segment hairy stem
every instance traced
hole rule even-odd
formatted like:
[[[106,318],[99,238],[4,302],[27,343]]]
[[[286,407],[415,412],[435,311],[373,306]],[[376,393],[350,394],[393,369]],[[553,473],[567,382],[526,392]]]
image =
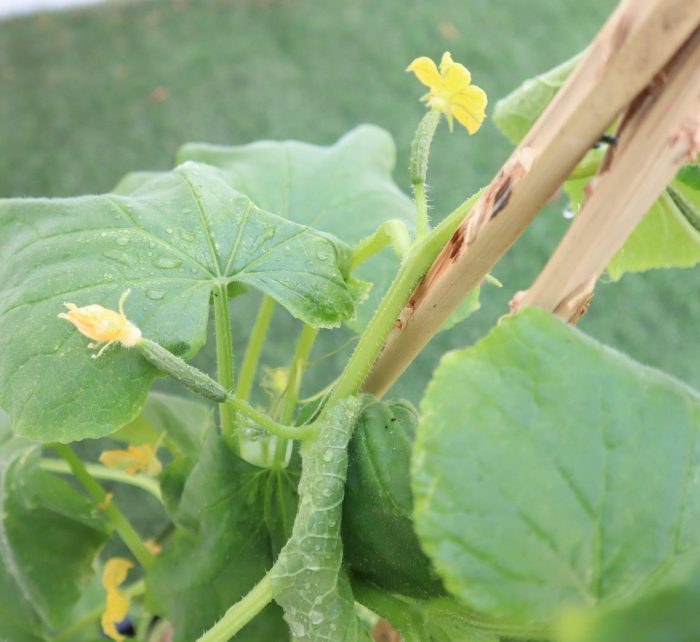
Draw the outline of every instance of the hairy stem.
[[[337,382],[328,400],[328,405],[359,392],[376,359],[380,353],[385,340],[416,284],[426,272],[438,254],[482,194],[482,189],[460,205],[423,240],[416,243],[409,251],[400,270],[369,323],[347,365]]]
[[[111,499],[96,479],[92,477],[81,460],[70,447],[64,444],[55,443],[51,446],[67,463],[73,473],[114,528],[124,543],[144,569],[148,570],[153,562],[153,555],[147,548],[139,535],[132,525]]]
[[[229,608],[222,618],[210,629],[198,638],[197,642],[227,642],[265,607],[273,598],[273,588],[268,575],[262,578],[258,584],[245,596],[238,602]]]
[[[309,424],[302,426],[297,426],[281,424],[273,420],[266,414],[256,409],[252,405],[245,401],[238,399],[234,396],[229,396],[226,403],[236,410],[250,418],[261,427],[271,433],[284,439],[290,439],[303,440],[311,438],[317,434],[317,427],[313,424]]]
[[[217,377],[220,384],[230,393],[234,388],[234,375],[233,346],[228,305],[228,298],[225,285],[218,285],[213,289],[217,363]],[[236,451],[240,450],[235,420],[235,412],[229,404],[221,403],[219,407],[220,411],[220,420],[222,435],[225,441]]]
[[[392,219],[385,222],[370,236],[362,240],[353,248],[351,269],[353,270],[372,256],[379,252],[390,243],[391,243],[397,256],[402,259],[410,248],[411,244],[411,240],[409,232],[404,223],[398,219]]]
[[[432,141],[437,127],[440,121],[441,113],[430,109],[424,116],[417,127],[411,148],[411,154],[409,166],[414,193],[416,209],[416,240],[420,241],[428,235],[429,226],[426,191],[426,182],[428,163]]]
[[[130,475],[120,470],[113,469],[97,464],[84,464],[86,470],[93,478],[98,479],[131,485],[142,489],[154,496],[160,501],[162,501],[159,484],[155,479],[141,475]],[[70,466],[66,461],[53,458],[42,458],[40,465],[44,471],[60,474],[73,474]]]
[[[318,329],[305,325],[299,337],[290,366],[288,385],[283,400],[282,410],[280,419],[282,424],[291,424],[294,418],[294,414],[299,398],[299,393],[304,371],[316,338],[318,334]],[[273,458],[273,464],[277,466],[283,466],[287,450],[287,439],[279,438],[275,447]]]
[[[251,392],[264,342],[267,334],[274,311],[276,303],[271,297],[265,295],[261,302],[240,370],[236,392],[237,399],[248,400]]]

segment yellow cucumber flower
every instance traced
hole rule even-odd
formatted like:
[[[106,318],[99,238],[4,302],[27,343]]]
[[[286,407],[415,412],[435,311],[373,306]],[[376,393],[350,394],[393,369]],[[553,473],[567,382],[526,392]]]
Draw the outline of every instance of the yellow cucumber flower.
[[[107,594],[105,608],[101,618],[101,626],[106,635],[117,642],[122,642],[126,639],[118,632],[116,625],[126,617],[129,605],[129,597],[119,590],[119,586],[125,581],[129,571],[133,566],[132,562],[123,558],[112,558],[106,562],[102,577],[102,584]]]
[[[471,74],[465,66],[454,62],[449,52],[445,52],[442,57],[439,70],[435,63],[428,57],[420,57],[413,60],[406,70],[414,73],[420,82],[429,87],[430,92],[421,98],[431,109],[444,113],[447,117],[450,130],[452,131],[454,118],[468,130],[469,134],[473,134],[479,129],[485,118],[485,110],[487,103],[487,96],[484,90],[477,86],[471,84]]]
[[[98,353],[93,355],[93,358],[97,358],[109,347],[118,342],[125,347],[134,347],[140,340],[142,335],[138,327],[126,318],[123,308],[126,299],[131,292],[127,289],[122,295],[119,301],[119,313],[96,304],[80,307],[72,303],[63,303],[69,311],[60,313],[58,317],[71,322],[81,333],[94,341],[87,346],[92,349],[96,348],[103,344]]]
[[[145,444],[141,445],[129,445],[126,450],[111,450],[101,453],[99,461],[109,468],[119,469],[132,476],[142,472],[150,476],[156,476],[161,472],[162,466],[156,455],[157,451],[157,446],[150,444]]]

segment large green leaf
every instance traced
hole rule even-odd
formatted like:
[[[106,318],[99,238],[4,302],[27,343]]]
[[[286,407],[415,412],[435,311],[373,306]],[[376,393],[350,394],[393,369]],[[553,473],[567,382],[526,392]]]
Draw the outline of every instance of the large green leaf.
[[[157,612],[167,618],[175,627],[175,642],[191,642],[216,622],[231,605],[247,593],[272,566],[272,546],[265,520],[265,491],[269,472],[247,463],[232,452],[215,432],[211,430],[196,466],[187,480],[176,513],[172,516],[178,526],[171,545],[158,555],[148,579],[148,598]],[[278,607],[271,605],[236,636],[236,640],[255,642],[262,640],[285,640],[289,634]]]
[[[332,146],[324,147],[293,141],[262,141],[248,145],[227,147],[203,144],[190,144],[183,147],[178,154],[178,161],[191,160],[211,164],[226,170],[231,185],[251,198],[256,205],[297,222],[331,233],[349,244],[354,244],[373,233],[382,223],[390,219],[399,219],[412,227],[414,219],[413,203],[393,182],[391,176],[395,163],[396,152],[392,138],[387,132],[375,126],[363,125],[352,130]],[[353,327],[363,327],[387,288],[398,268],[398,260],[388,248],[359,268],[358,276],[375,284],[367,301],[360,308]]]
[[[220,170],[188,162],[173,172],[152,176],[127,195],[108,195],[63,199],[16,199],[0,201],[0,399],[18,433],[35,439],[66,441],[108,434],[133,419],[143,405],[156,370],[133,351],[115,349],[94,360],[86,346],[88,341],[64,321],[55,318],[65,300],[81,305],[96,303],[115,308],[120,294],[129,287],[133,292],[127,304],[127,315],[142,328],[145,335],[189,357],[205,342],[210,297],[215,283],[236,283],[257,288],[271,296],[308,325],[331,326],[354,315],[353,294],[345,279],[349,258],[349,249],[328,236],[256,208],[247,197],[233,190]]]
[[[112,434],[110,438],[122,440],[135,444],[152,443],[163,441],[164,445],[170,449],[174,455],[198,455],[207,433],[208,428],[214,424],[213,408],[209,405],[174,395],[151,391],[140,415],[118,431]]]
[[[214,426],[214,409],[209,405],[181,397],[157,392],[151,392],[140,415],[109,437],[113,439],[126,441],[133,444],[154,443],[161,443],[172,453],[172,459],[164,469],[160,477],[161,495],[169,513],[175,514],[187,478],[197,462],[206,436]]]
[[[583,54],[579,53],[572,58],[549,70],[526,81],[507,96],[496,103],[493,118],[494,122],[513,144],[518,144],[525,136],[563,84],[581,59]]]
[[[562,642],[624,642],[628,641],[641,642],[697,642],[700,638],[700,620],[697,615],[700,604],[700,569],[695,565],[684,573],[685,577],[679,578],[670,585],[659,590],[653,590],[636,601],[617,608],[567,612],[557,626],[557,641]]]
[[[16,642],[39,642],[53,636],[57,630],[69,624],[72,610],[92,572],[92,563],[98,549],[107,539],[108,533],[89,502],[66,483],[39,468],[40,449],[38,445],[20,438],[11,437],[5,432],[4,442],[0,446],[0,639]]]
[[[270,574],[276,601],[282,605],[294,642],[369,642],[370,638],[356,614],[353,595],[348,578],[342,568],[343,550],[340,531],[344,490],[348,463],[347,446],[362,404],[361,398],[350,398],[325,411],[321,423],[318,437],[302,445],[302,471],[299,487],[299,508],[290,539],[281,552]]]
[[[700,398],[682,384],[601,345],[543,311],[532,309],[503,321],[474,348],[450,353],[442,359],[424,399],[412,470],[417,533],[448,589],[474,609],[534,629],[547,626],[555,613],[565,606],[612,603],[639,590],[648,580],[672,569],[700,545],[700,444],[696,441],[700,419]]]
[[[358,601],[391,623],[406,642],[499,642],[501,638],[498,632],[504,629],[482,617],[478,617],[451,598],[440,598],[424,601],[412,599],[402,595],[395,595],[385,592],[373,585],[353,578],[353,591]]]

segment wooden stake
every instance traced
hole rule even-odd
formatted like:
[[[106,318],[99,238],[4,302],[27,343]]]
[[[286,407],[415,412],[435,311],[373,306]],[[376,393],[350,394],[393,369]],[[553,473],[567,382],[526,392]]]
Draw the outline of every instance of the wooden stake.
[[[464,223],[460,226],[408,301],[365,384],[364,391],[380,396],[392,385],[462,300],[488,273],[564,181],[582,157],[611,123],[667,63],[700,24],[700,2],[696,0],[623,0],[591,45],[582,61],[526,137],[509,158]]]
[[[700,29],[698,29],[651,86],[632,103],[618,145],[612,154],[606,169],[589,183],[588,197],[581,211],[544,269],[530,289],[518,298],[512,309],[534,305],[551,311],[573,323],[585,312],[597,279],[681,166],[693,160],[700,147]]]

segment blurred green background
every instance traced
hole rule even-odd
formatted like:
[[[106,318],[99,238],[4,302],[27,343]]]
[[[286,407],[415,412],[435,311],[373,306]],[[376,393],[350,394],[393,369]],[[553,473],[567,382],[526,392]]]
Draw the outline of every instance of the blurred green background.
[[[187,140],[237,145],[262,138],[294,138],[327,145],[361,122],[375,123],[389,130],[397,142],[397,183],[407,188],[408,146],[424,108],[417,102],[424,89],[403,69],[418,54],[438,58],[445,49],[471,69],[475,83],[487,90],[491,105],[527,78],[554,65],[585,47],[616,3],[612,0],[460,0],[352,0],[321,2],[309,0],[156,0],[110,4],[66,13],[41,15],[0,23],[0,197],[37,195],[52,196],[108,191],[129,170],[171,168],[177,148]],[[641,361],[662,368],[699,387],[697,325],[700,314],[698,269],[625,276],[619,284],[602,284],[579,327]],[[512,293],[529,285],[569,223],[561,215],[563,200],[544,211],[494,271],[505,288],[484,287],[484,306],[472,319],[437,337],[393,390],[416,401],[443,351],[475,342],[506,309]],[[429,177],[433,217],[437,221],[474,190],[487,183],[511,151],[507,142],[489,121],[475,137],[441,128],[434,145]],[[280,310],[265,358],[270,365],[285,365],[297,335],[292,323]],[[239,352],[257,305],[254,294],[234,301]],[[329,382],[329,372],[311,368],[307,382],[309,389]],[[315,357],[346,340],[337,334],[320,340]],[[332,362],[338,368],[348,353],[348,346]],[[206,350],[199,363],[210,361]]]

